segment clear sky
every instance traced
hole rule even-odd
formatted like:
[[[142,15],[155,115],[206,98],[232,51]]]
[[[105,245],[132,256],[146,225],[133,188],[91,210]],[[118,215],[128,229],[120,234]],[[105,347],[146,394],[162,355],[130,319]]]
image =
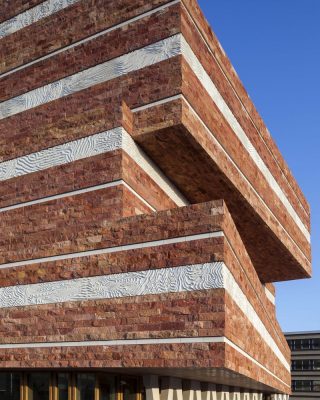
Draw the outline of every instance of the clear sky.
[[[277,284],[277,310],[278,318],[283,330],[287,331],[308,330],[320,330],[320,162],[320,0],[199,0],[200,5],[213,29],[264,120],[311,206],[312,216],[313,276],[310,280],[293,281]]]

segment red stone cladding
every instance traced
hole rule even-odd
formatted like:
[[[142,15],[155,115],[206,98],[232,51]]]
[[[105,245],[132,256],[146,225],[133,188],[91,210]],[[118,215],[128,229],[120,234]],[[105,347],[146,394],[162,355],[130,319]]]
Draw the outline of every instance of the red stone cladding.
[[[146,296],[126,298],[7,309],[0,310],[2,343],[22,343],[149,338],[181,337],[226,336],[235,344],[285,382],[290,382],[289,373],[273,354],[255,329],[223,289],[208,291]],[[224,231],[224,237],[202,240],[176,245],[166,245],[162,255],[162,246],[149,249],[142,249],[77,259],[71,276],[61,276],[63,266],[65,272],[73,260],[30,266],[1,270],[1,278],[15,280],[24,284],[32,282],[102,274],[190,264],[197,262],[224,261],[282,353],[289,359],[289,352],[282,335],[274,325],[266,306],[268,302],[258,277],[243,246],[240,238],[224,203],[218,201],[205,204],[160,212],[155,214],[116,220],[108,223],[102,235],[110,246],[147,241],[214,231]],[[270,381],[272,375],[266,372],[257,378],[258,368],[243,373],[248,377],[283,390],[283,386]],[[151,365],[138,355],[133,365],[156,366],[161,367],[167,361],[158,356]],[[199,367],[207,367],[207,354],[204,359],[197,361]],[[27,357],[20,361],[20,367],[28,366],[29,361]],[[180,367],[190,362],[179,356]],[[90,358],[96,347],[86,347]],[[248,339],[248,331],[256,344],[255,348]],[[15,353],[30,351],[20,349],[13,352],[13,358]],[[36,365],[42,359],[37,352]],[[117,361],[121,360],[123,355],[117,354]],[[213,352],[210,356],[216,359],[218,355]],[[6,356],[0,350],[0,359]],[[242,327],[241,332],[237,331],[240,323]],[[116,352],[112,346],[112,355]],[[62,355],[61,364],[65,360]]]
[[[190,14],[197,27],[200,31],[223,72],[234,91],[240,99],[242,104],[252,120],[252,122],[256,127],[259,133],[269,148],[277,164],[278,164],[288,180],[294,191],[298,196],[301,203],[306,212],[310,214],[310,207],[303,194],[270,134],[261,117],[255,107],[247,92],[232,65],[228,57],[222,48],[217,38],[205,18],[196,0],[181,0]],[[186,30],[184,30],[183,34],[187,34]],[[189,25],[188,29],[192,29]],[[229,101],[225,98],[227,102]]]
[[[167,0],[82,0],[46,18],[40,20],[31,25],[12,34],[0,41],[0,74],[32,61],[54,51],[67,46],[103,30],[135,17],[156,7],[169,2]]]
[[[193,23],[188,13],[183,8],[182,17],[182,32],[188,42],[208,74],[220,92],[233,113],[246,133],[251,142],[258,151],[266,165],[281,187],[296,211],[308,229],[310,230],[310,212],[302,204],[291,184],[287,179],[275,161],[272,153],[261,136],[257,132],[256,128],[248,114],[243,111],[242,105],[237,95],[232,89],[215,57],[213,56],[196,27]],[[195,97],[195,93],[198,93],[194,86],[195,76],[191,79],[186,77],[183,81],[185,88],[183,91],[189,101],[199,114],[205,123],[204,115],[209,113],[203,113],[203,107],[199,103],[199,99],[203,100],[203,103],[207,103],[209,108],[216,109],[215,105],[209,107],[208,98],[204,100],[202,96]],[[245,174],[251,182],[253,178],[246,172]],[[235,135],[224,135],[224,137],[231,137]],[[221,139],[220,141],[226,149],[225,144]],[[215,132],[218,138],[218,132],[216,128]],[[237,148],[241,148],[240,141]],[[198,86],[202,86],[199,81]],[[250,163],[247,160],[246,165]],[[254,166],[253,170],[257,169]],[[236,158],[233,157],[236,162]]]
[[[248,218],[239,221],[235,219],[258,271],[267,271],[267,276],[262,272],[261,278],[264,282],[302,277],[310,274],[310,245],[252,160],[186,63],[182,63],[182,80],[181,77],[181,57],[145,69],[49,103],[0,121],[0,132],[4,133],[0,141],[3,160],[21,155],[26,148],[30,151],[35,151],[45,145],[53,145],[97,132],[119,124],[120,112],[119,104],[124,99],[130,108],[175,95],[182,92],[203,120],[216,135],[258,193],[241,192],[247,208],[248,202],[254,209],[245,213],[251,216],[258,212],[257,224],[261,225],[262,238],[268,230],[265,226],[266,220],[271,227],[268,239],[270,246],[286,254],[290,269],[278,263],[277,270],[282,269],[281,274],[273,275],[271,269],[262,264],[263,257],[257,261],[256,244],[264,247],[264,241],[256,238],[251,229],[247,229]],[[61,53],[2,79],[1,83],[7,97],[12,90],[14,95],[62,77],[181,31],[220,91],[225,100],[276,179],[306,227],[309,228],[309,213],[297,197],[290,180],[285,179],[270,150],[249,117],[244,111],[232,86],[221,71],[219,62],[193,24],[192,20],[199,20],[196,9],[192,2],[186,4],[190,14],[182,4],[175,4],[150,16],[107,33],[94,40]],[[71,29],[76,41],[83,34],[77,29],[90,18],[96,18],[93,30],[98,28],[107,27],[108,23],[127,20],[131,17],[165,3],[160,1],[145,4],[141,1],[133,4],[128,15],[128,4],[124,1],[116,7],[110,3],[110,15],[108,21],[102,19],[100,15],[93,13],[94,17],[85,15],[84,10],[86,5],[81,2],[64,10],[65,21],[77,11],[81,16]],[[212,195],[209,190],[202,188],[195,196],[179,181],[179,188],[193,202],[212,200]],[[34,35],[37,29],[43,29],[59,15],[49,16],[48,21],[40,21],[30,26],[30,36]],[[229,175],[222,171],[232,182],[226,181],[231,196],[240,188],[239,178]],[[259,195],[275,215],[268,215],[268,211],[261,207]],[[224,196],[225,190],[221,188],[215,198]],[[11,39],[11,35],[4,40],[8,48]],[[96,9],[104,5],[97,2]],[[254,242],[252,252],[249,245]],[[96,53],[98,58],[89,56]],[[281,243],[276,243],[278,235]],[[20,44],[18,39],[13,46]],[[7,140],[10,131],[11,141]],[[227,136],[220,132],[229,132]],[[157,81],[150,77],[157,76]],[[37,47],[36,42],[30,45]]]
[[[181,5],[175,4],[165,9],[114,30],[108,32],[103,35],[72,48],[35,63],[11,74],[0,78],[0,101],[4,101],[8,99],[29,91],[96,65],[166,38],[180,32],[181,19],[180,15]]]
[[[301,254],[301,250],[279,223],[267,207],[262,204],[261,199],[226,156],[225,152],[213,141],[211,135],[190,108],[185,100],[176,100],[135,113],[135,129],[133,133],[133,137],[164,171],[183,192],[191,202],[201,202],[219,196],[226,200],[251,258],[262,281],[267,282],[289,279],[289,277],[301,278],[311,271],[310,263],[306,257]],[[298,237],[297,227],[293,221],[289,221],[287,214],[284,209],[279,206],[282,213],[278,213],[291,233],[303,243],[305,252],[309,256],[310,247],[302,239],[302,233]],[[202,108],[203,116],[208,122],[214,117],[213,107],[208,98],[204,97],[210,107],[200,103],[197,108]],[[269,193],[269,204],[279,204],[272,191],[269,187],[261,187],[265,194]],[[195,81],[194,86],[201,94],[201,87],[197,86]],[[240,161],[242,166],[246,168],[243,156]],[[212,127],[221,126],[222,119]],[[203,92],[198,98],[206,96]],[[190,181],[189,177],[193,175],[194,179]],[[234,150],[235,156],[240,153]],[[229,146],[235,144],[234,140]]]
[[[124,100],[130,109],[149,103],[157,101],[165,97],[175,95],[181,91],[181,56],[174,58],[95,86],[90,88],[45,104],[16,115],[0,120],[0,160],[10,159],[46,148],[87,136],[122,125],[123,114],[122,109],[122,101]]]
[[[261,381],[265,390],[289,393],[288,386],[282,383],[277,379],[269,375],[260,367],[239,353],[226,343],[196,343],[194,344],[171,344],[149,345],[77,347],[58,347],[46,349],[33,348],[29,349],[9,349],[1,352],[0,361],[4,368],[19,368],[26,365],[30,368],[103,368],[124,368],[135,368],[135,372],[140,368],[147,368],[149,373],[151,369],[161,376],[164,372],[169,375],[174,373],[181,368],[187,371],[192,369],[192,375],[190,379],[197,377],[202,380],[207,371],[224,368],[231,369],[241,374],[241,383],[249,388],[253,385],[252,381],[246,382],[242,375],[246,374],[253,378],[257,387]]]
[[[132,189],[145,199],[151,206],[157,210],[169,209],[177,206],[168,196],[125,151],[119,150],[110,152],[76,161],[75,162],[53,167],[24,176],[16,177],[1,183],[0,188],[0,209],[6,207],[17,205],[23,207],[23,203],[47,198],[48,197],[70,192],[71,197],[73,191],[81,190],[92,187],[117,181],[122,180],[128,184]]]
[[[117,127],[123,126],[191,203],[212,202],[180,208],[125,151],[118,150],[3,181],[0,186],[0,264],[29,261],[19,266],[7,265],[0,269],[0,286],[20,285],[218,261],[224,262],[281,354],[289,363],[290,353],[275,315],[275,308],[266,295],[262,281],[273,295],[275,289],[269,282],[310,276],[310,245],[288,212],[182,56],[173,58],[0,120],[0,162],[5,161]],[[191,368],[198,376],[215,368],[222,368],[243,377],[246,384],[253,381],[272,390],[290,393],[290,374],[239,305],[225,288],[206,291],[176,293],[10,308],[0,308],[0,368],[123,367],[165,368],[170,376],[170,369]],[[310,227],[310,212],[308,204],[229,61],[194,0],[186,0],[173,4],[167,0],[82,0],[0,40],[0,101],[6,100],[178,33],[183,35],[308,231]],[[224,236],[93,255],[39,262],[39,258],[187,236],[209,232],[223,232]],[[199,338],[211,336],[228,338],[224,343],[129,344],[132,339]],[[38,4],[40,0],[0,0],[0,23]],[[107,346],[91,345],[45,348],[22,348],[34,343],[112,340],[129,340],[126,346]],[[133,113],[132,109],[168,98],[166,103]],[[107,29],[102,35],[79,45],[75,43]],[[87,191],[92,187],[117,181],[118,185]],[[130,20],[160,6],[165,7],[141,18]],[[7,342],[21,347],[7,349],[1,348]],[[206,127],[215,135],[222,147],[215,143]],[[57,199],[49,198],[64,193],[68,195]],[[84,188],[85,193],[71,193]],[[178,101],[169,99],[180,94]]]

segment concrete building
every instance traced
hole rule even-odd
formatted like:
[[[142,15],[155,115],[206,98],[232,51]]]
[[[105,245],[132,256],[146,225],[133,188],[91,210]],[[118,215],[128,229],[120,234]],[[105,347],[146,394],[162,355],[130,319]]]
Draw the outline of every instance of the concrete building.
[[[0,322],[0,400],[190,400],[287,398],[291,384],[289,347],[276,319],[274,282],[309,277],[311,273],[310,238],[310,210],[307,202],[217,39],[194,0],[0,0]]]
[[[292,395],[289,399],[320,399],[320,332],[308,331],[310,332],[294,332],[286,333],[285,336],[292,353],[291,354],[292,388]]]

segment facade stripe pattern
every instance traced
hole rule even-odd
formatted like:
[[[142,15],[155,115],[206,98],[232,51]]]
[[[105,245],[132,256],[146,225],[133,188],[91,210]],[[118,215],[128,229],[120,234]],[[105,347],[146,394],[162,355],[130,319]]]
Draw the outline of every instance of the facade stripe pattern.
[[[259,169],[265,177],[271,187],[285,207],[309,243],[310,241],[310,234],[280,187],[254,147],[210,78],[193,52],[190,47],[181,34],[178,34],[143,48],[121,56],[50,84],[4,102],[0,104],[0,119],[13,115],[85,89],[92,86],[143,68],[171,58],[181,54],[185,57],[190,66],[211,97],[227,120],[229,124]]]

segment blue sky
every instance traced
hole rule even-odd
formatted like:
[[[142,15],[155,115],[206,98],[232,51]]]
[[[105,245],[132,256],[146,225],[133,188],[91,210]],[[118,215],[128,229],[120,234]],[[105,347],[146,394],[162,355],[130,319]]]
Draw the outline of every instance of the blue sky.
[[[311,206],[312,216],[313,276],[310,280],[293,281],[277,284],[277,312],[279,321],[284,331],[309,330],[320,330],[320,195],[320,27],[320,0],[199,0],[200,5],[253,101],[264,120]]]

